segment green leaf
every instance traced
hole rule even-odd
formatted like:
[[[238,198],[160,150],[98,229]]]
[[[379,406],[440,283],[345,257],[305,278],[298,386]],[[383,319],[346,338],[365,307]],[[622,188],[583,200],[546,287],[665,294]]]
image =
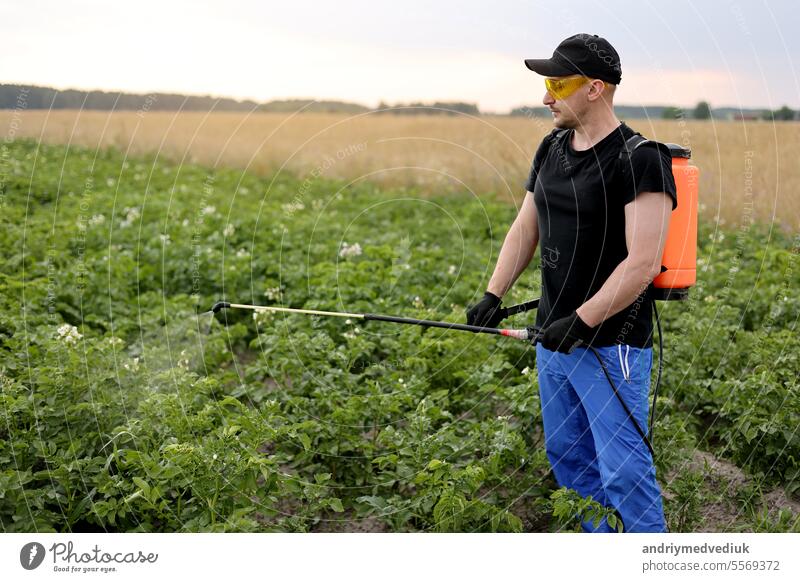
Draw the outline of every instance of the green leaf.
[[[150,487],[147,482],[140,477],[134,476],[131,480],[141,489],[145,496],[149,498],[150,491]]]

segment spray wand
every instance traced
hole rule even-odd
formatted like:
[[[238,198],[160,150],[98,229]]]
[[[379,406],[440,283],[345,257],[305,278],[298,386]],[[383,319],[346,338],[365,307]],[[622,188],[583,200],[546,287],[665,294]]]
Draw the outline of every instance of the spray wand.
[[[501,335],[535,343],[540,339],[540,329],[532,327],[527,327],[523,329],[516,329],[494,328],[421,319],[408,318],[368,313],[363,314],[353,313],[264,306],[230,303],[223,301],[219,301],[212,306],[211,311],[217,313],[223,309],[248,309],[256,311],[270,311],[322,316],[343,317],[354,319],[380,321],[440,328],[452,330]],[[511,315],[530,309],[538,304],[538,299],[505,309],[504,315]]]
[[[259,312],[268,311],[323,316],[327,316],[415,325],[476,333],[483,333],[506,336],[529,342],[534,345],[542,339],[542,330],[534,326],[518,329],[495,328],[453,323],[431,320],[400,317],[368,313],[364,314],[266,306],[239,304],[219,301],[213,305],[210,311],[216,314],[223,309],[247,309]],[[596,349],[590,345],[588,349],[593,352],[599,363],[618,400],[652,455],[655,456],[651,442],[634,417],[631,411],[619,393],[602,359]],[[505,317],[536,308],[539,302],[539,298],[524,303],[501,309],[501,314]],[[571,348],[579,347],[580,341]]]

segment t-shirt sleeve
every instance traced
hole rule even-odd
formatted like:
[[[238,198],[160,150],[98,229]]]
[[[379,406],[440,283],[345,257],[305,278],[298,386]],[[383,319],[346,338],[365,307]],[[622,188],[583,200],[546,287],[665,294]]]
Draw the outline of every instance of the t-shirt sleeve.
[[[525,183],[525,187],[528,192],[533,192],[535,187],[536,180],[548,148],[548,143],[552,136],[548,135],[541,142],[533,158],[528,178]]]
[[[630,159],[630,166],[625,170],[626,179],[622,203],[626,204],[634,200],[637,195],[643,192],[665,192],[672,200],[672,209],[677,208],[677,196],[676,187],[672,170],[672,160],[670,155],[659,146],[645,144],[632,151]]]

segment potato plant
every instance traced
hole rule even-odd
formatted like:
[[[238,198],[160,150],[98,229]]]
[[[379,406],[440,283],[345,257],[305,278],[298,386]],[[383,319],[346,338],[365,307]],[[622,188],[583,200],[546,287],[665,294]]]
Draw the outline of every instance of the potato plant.
[[[516,340],[377,322],[231,310],[203,315],[215,300],[361,313],[372,312],[462,322],[466,306],[482,294],[514,208],[489,196],[480,201],[465,193],[440,196],[408,189],[380,190],[367,182],[351,184],[280,174],[269,180],[232,170],[166,163],[155,157],[125,158],[113,149],[96,151],[19,141],[9,143],[0,170],[3,227],[0,231],[0,515],[3,531],[338,531],[370,526],[375,531],[555,531],[574,529],[579,514],[593,518],[613,513],[556,486],[544,454],[533,349]],[[790,491],[797,491],[800,454],[797,317],[797,240],[753,227],[740,238],[702,225],[699,282],[689,302],[662,306],[667,354],[655,435],[659,476],[678,466],[699,445]],[[537,297],[536,263],[516,284],[507,304]],[[514,326],[532,323],[531,313],[514,317]],[[676,510],[677,525],[694,522]],[[760,522],[765,531],[783,526]]]

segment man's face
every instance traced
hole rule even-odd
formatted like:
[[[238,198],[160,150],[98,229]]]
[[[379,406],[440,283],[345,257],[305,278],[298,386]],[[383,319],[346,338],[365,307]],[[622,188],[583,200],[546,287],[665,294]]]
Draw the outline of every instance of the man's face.
[[[584,112],[588,106],[587,96],[591,86],[588,79],[579,75],[560,77],[551,77],[547,79],[553,86],[553,90],[547,89],[543,99],[543,104],[549,108],[553,117],[553,123],[556,128],[573,129],[578,127]]]

